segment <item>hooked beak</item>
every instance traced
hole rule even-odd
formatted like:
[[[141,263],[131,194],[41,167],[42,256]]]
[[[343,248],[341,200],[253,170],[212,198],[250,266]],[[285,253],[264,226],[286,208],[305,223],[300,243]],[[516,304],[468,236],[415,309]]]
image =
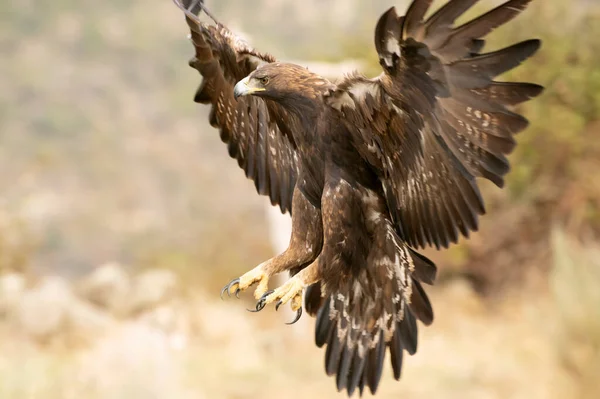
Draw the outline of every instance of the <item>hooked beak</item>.
[[[250,80],[248,76],[237,83],[234,87],[233,93],[235,98],[242,96],[250,95],[257,92],[265,91],[265,88],[259,87],[254,87],[249,84]]]

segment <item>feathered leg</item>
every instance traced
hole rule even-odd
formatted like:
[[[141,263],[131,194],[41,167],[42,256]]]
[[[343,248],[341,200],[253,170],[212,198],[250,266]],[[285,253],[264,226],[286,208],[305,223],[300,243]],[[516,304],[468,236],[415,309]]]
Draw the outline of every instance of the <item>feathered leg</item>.
[[[349,278],[352,273],[351,266],[355,264],[364,265],[367,259],[369,238],[364,222],[361,205],[361,195],[344,180],[337,177],[330,177],[326,182],[321,200],[323,224],[323,246],[316,260],[293,276],[284,284],[273,291],[266,292],[258,301],[256,305],[256,310],[260,310],[269,304],[276,303],[276,309],[283,304],[290,302],[292,310],[297,311],[297,320],[302,313],[302,298],[303,290],[313,284],[320,283],[319,290],[327,289],[324,284]]]
[[[275,274],[293,269],[299,269],[310,263],[317,257],[321,250],[323,239],[321,212],[308,201],[297,187],[294,192],[292,207],[292,232],[288,248],[281,254],[262,263],[240,277],[233,280],[224,287],[221,294],[236,295],[254,285],[258,284],[254,293],[255,299],[260,299],[267,292],[269,279]]]

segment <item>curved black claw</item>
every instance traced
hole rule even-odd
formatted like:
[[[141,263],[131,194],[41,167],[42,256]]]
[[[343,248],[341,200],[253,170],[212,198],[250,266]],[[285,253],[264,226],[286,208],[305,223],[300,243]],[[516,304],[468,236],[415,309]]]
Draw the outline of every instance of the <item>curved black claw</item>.
[[[255,310],[249,309],[247,309],[248,311],[253,312],[258,312],[262,310],[266,305],[266,297],[273,293],[274,291],[275,290],[270,290],[266,292],[265,292],[257,302],[256,305]]]
[[[231,287],[236,284],[238,284],[238,287],[235,292],[236,297],[239,298],[239,291],[240,293],[239,284],[240,280],[241,279],[237,278],[232,280],[227,284],[225,285],[221,291],[220,296],[222,300],[223,298],[224,293],[227,293],[228,297],[231,297]]]
[[[283,304],[281,300],[280,300],[276,303],[275,310],[278,311],[279,307]]]
[[[285,324],[290,325],[294,324],[301,318],[302,314],[302,307],[300,307],[297,311],[297,312],[296,316],[294,320],[288,323]]]

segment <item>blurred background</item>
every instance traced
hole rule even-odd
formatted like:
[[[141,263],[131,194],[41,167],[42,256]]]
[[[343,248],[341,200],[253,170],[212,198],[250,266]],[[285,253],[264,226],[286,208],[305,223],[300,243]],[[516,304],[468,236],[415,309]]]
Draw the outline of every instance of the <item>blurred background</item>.
[[[281,250],[289,234],[286,217],[272,213],[265,198],[257,195],[207,122],[207,109],[192,102],[200,76],[186,64],[193,52],[182,13],[168,0],[45,1],[1,2],[0,8],[0,398],[149,398],[346,397],[336,393],[334,380],[323,374],[323,351],[313,346],[313,321],[306,317],[295,327],[284,326],[285,318],[269,309],[254,315],[244,310],[253,304],[250,295],[239,300],[219,301],[218,291],[225,283]],[[519,145],[510,158],[513,167],[503,191],[482,182],[488,212],[477,234],[446,251],[425,250],[440,268],[438,284],[428,289],[437,316],[433,326],[421,328],[418,354],[406,359],[401,382],[393,382],[388,364],[377,396],[381,398],[599,398],[600,394],[600,124],[600,8],[596,1],[537,0],[516,20],[492,34],[487,50],[536,36],[545,42],[539,54],[505,78],[540,83],[548,88],[541,97],[519,109],[533,122],[518,138]],[[332,78],[356,68],[372,76],[380,72],[372,42],[374,26],[380,14],[395,3],[403,13],[407,0],[306,0],[206,0],[214,14],[258,49],[308,66]],[[470,17],[500,2],[483,0]]]

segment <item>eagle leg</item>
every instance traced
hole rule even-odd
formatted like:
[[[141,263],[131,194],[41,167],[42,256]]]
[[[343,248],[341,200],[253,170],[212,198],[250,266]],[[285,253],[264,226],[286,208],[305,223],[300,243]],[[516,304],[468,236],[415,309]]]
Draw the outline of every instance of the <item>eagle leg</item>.
[[[296,270],[312,263],[321,251],[323,240],[323,234],[320,210],[313,206],[297,187],[294,192],[293,201],[292,232],[288,248],[282,253],[262,263],[238,278],[231,280],[221,291],[222,299],[225,293],[229,296],[234,295],[239,298],[239,293],[257,284],[254,294],[255,299],[260,300],[268,290],[268,283],[271,276],[289,270],[293,275]]]

